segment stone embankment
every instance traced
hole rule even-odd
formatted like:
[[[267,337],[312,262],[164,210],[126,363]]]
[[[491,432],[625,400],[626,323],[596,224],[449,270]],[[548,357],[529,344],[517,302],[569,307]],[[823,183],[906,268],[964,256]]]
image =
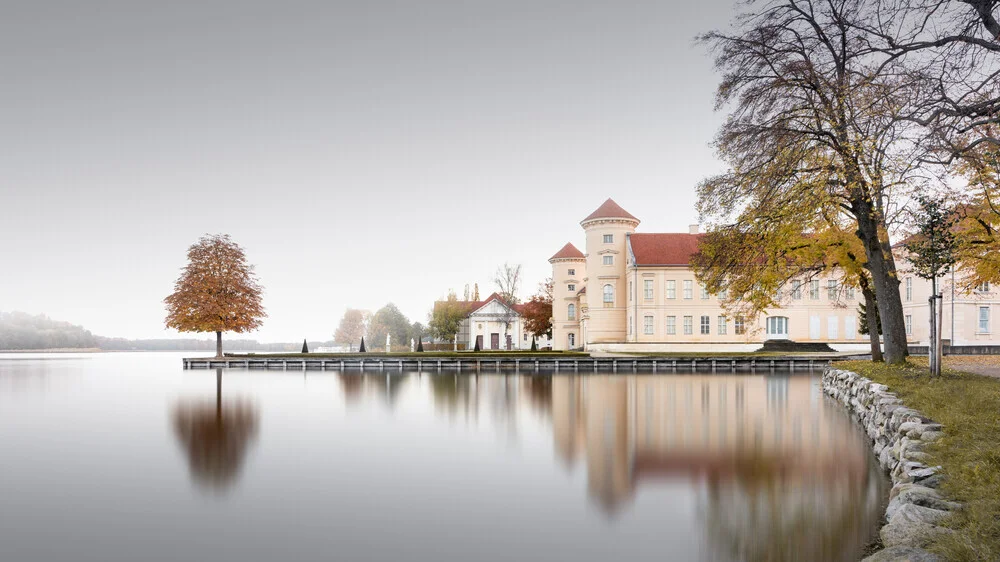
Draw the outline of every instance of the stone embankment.
[[[828,368],[823,374],[823,386],[826,393],[844,404],[865,430],[872,441],[874,451],[882,468],[889,473],[893,486],[885,516],[887,523],[880,529],[880,536],[885,549],[866,558],[865,562],[911,561],[916,562],[941,560],[938,556],[923,549],[938,534],[952,532],[939,524],[953,511],[960,508],[960,504],[947,500],[937,490],[942,478],[939,466],[928,466],[927,445],[942,436],[943,428],[917,411],[906,407],[898,396],[888,391],[886,386],[872,381],[853,372]]]

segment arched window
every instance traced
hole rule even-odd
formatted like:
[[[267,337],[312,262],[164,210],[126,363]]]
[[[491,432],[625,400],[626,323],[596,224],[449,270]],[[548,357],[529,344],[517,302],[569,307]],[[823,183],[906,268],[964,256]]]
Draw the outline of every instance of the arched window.
[[[576,308],[575,304],[571,303],[568,306],[568,319],[571,320],[575,320],[576,318]]]
[[[608,284],[603,286],[603,302],[605,308],[612,308],[614,305],[614,289],[612,285]]]

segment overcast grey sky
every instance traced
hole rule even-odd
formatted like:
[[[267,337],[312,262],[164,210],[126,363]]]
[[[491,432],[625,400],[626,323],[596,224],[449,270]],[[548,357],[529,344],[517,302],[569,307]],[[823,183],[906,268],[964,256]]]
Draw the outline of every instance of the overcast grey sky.
[[[492,273],[504,260],[525,265],[525,297],[551,272],[546,259],[569,240],[582,247],[580,220],[610,196],[639,218],[641,232],[682,231],[696,219],[694,185],[721,168],[708,145],[723,116],[712,112],[716,76],[706,51],[692,41],[697,33],[729,24],[732,2],[462,0],[321,2],[76,0],[5,3],[0,16],[0,310],[21,310],[81,324],[98,335],[164,338],[162,302],[184,264],[186,248],[203,233],[227,232],[244,247],[264,286],[269,319],[254,337],[266,341],[330,338],[346,306],[374,310],[392,300],[412,319],[424,322],[434,300],[477,281],[484,296],[492,290]]]

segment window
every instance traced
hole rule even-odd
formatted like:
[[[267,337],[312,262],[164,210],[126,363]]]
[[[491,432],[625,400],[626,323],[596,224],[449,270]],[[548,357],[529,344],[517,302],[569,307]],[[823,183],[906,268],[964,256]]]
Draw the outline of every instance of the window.
[[[820,287],[819,280],[811,280],[810,283],[810,300],[819,300]]]
[[[653,280],[647,278],[644,282],[644,297],[647,301],[653,299]]]
[[[727,320],[725,316],[717,316],[718,328],[718,335],[727,335]]]
[[[912,299],[912,277],[907,277],[905,280],[905,301],[910,302]]]
[[[734,334],[741,335],[745,334],[745,325],[743,317],[736,317],[734,320]]]
[[[702,300],[708,300],[710,296],[708,291],[706,287],[705,286],[701,286],[701,295],[700,295]]]
[[[610,255],[607,255],[603,256],[603,265],[608,266],[610,266],[614,264],[614,256]]]
[[[989,282],[985,282],[976,286],[975,291],[981,293],[989,292],[990,290],[990,286]]]
[[[689,280],[684,280],[683,291],[684,291],[683,298],[686,299],[693,299],[693,282]]]
[[[654,332],[653,320],[653,316],[646,315],[648,316],[644,316],[644,328],[643,333],[647,335],[652,335]]]
[[[528,335],[526,332],[523,336],[523,341],[527,342],[528,340]]]
[[[575,269],[568,269],[567,274],[570,276],[575,276]]]
[[[701,316],[700,321],[700,333],[704,335],[710,334],[710,316]]]
[[[844,288],[845,298],[849,300],[851,300],[855,299],[855,291],[854,287],[852,287],[848,286]]]
[[[633,285],[632,281],[629,281],[628,286],[628,300],[630,303],[633,299],[632,293]]]
[[[666,299],[676,299],[676,280],[668,280],[666,283]]]
[[[828,322],[827,339],[832,340],[838,339],[839,335],[839,317],[835,316],[828,316]]]
[[[852,340],[857,338],[856,321],[856,317],[852,316],[848,316],[844,318],[845,322],[845,340]]]
[[[603,286],[603,302],[605,308],[612,308],[614,305],[614,289],[612,285],[608,284]]]
[[[683,333],[686,335],[691,335],[693,332],[693,316],[683,316]]]
[[[828,299],[832,300],[836,300],[837,298],[838,289],[837,284],[837,280],[828,280],[827,289],[828,295]]]
[[[801,282],[796,280],[792,282],[792,298],[796,300],[800,300],[802,296],[801,289]]]
[[[575,291],[575,284],[568,284],[567,289],[569,291]]]
[[[767,334],[770,336],[783,337],[787,337],[788,333],[788,317],[773,316],[767,318],[766,322]]]
[[[571,349],[575,348],[575,334],[573,333],[569,333],[568,336],[568,347]]]
[[[576,305],[572,303],[570,303],[567,308],[567,314],[568,320],[575,320],[576,318]]]
[[[989,314],[990,310],[989,307],[979,307],[979,333],[986,334],[990,332],[989,319]]]
[[[904,320],[905,327],[905,331],[907,335],[912,335],[912,315],[905,315]]]
[[[727,298],[728,294],[728,290],[726,289],[722,289],[718,294],[718,298],[721,300],[725,300]]]
[[[603,242],[607,244],[609,244],[613,243],[613,234],[604,234],[603,237]]]
[[[676,335],[676,316],[666,316],[666,335]]]

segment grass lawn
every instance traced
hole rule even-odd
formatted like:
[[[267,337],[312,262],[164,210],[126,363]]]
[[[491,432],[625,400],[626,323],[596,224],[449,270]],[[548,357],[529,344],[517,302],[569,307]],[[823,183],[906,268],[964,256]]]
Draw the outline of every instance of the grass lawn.
[[[948,361],[941,377],[932,378],[927,374],[927,358],[912,358],[905,366],[890,366],[861,361],[838,362],[833,367],[854,371],[872,380],[886,385],[904,401],[905,405],[916,409],[944,426],[945,436],[928,449],[932,459],[928,464],[941,465],[946,478],[940,489],[948,497],[962,502],[966,507],[946,523],[956,532],[940,537],[929,549],[951,560],[969,561],[1000,560],[1000,380],[947,368]]]

